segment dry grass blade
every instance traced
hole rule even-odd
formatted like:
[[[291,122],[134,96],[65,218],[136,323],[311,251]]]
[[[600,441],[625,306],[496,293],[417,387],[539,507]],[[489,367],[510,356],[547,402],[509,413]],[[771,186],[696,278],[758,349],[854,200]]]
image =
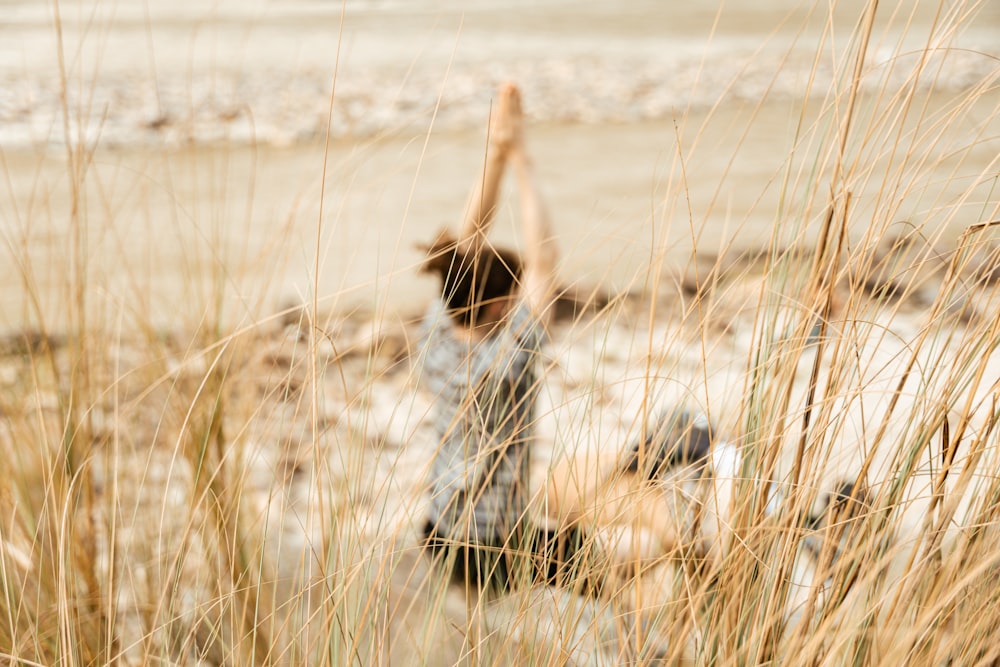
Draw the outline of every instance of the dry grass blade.
[[[391,299],[389,287],[417,281],[419,259],[405,251],[421,207],[440,209],[446,183],[436,155],[473,143],[480,168],[482,142],[462,129],[463,104],[491,106],[463,63],[465,43],[484,36],[478,11],[462,15],[432,78],[411,62],[388,106],[402,115],[372,140],[342,139],[338,123],[382,109],[358,97],[354,22],[411,25],[419,11],[342,2],[318,112],[291,93],[278,104],[318,117],[321,130],[288,149],[266,145],[270,125],[248,109],[224,109],[216,122],[247,121],[248,145],[146,146],[111,172],[120,116],[87,57],[115,40],[102,3],[50,4],[59,113],[48,130],[61,151],[0,151],[6,193],[0,200],[3,263],[18,294],[19,325],[0,340],[0,662],[15,665],[492,665],[995,664],[1000,605],[1000,170],[997,54],[969,48],[997,11],[977,0],[889,5],[870,0],[803,5],[783,13],[764,44],[728,71],[704,56],[693,70],[670,66],[692,101],[686,109],[659,111],[632,133],[670,159],[650,177],[640,214],[604,205],[618,170],[605,140],[599,181],[538,160],[556,204],[591,216],[561,223],[561,289],[538,374],[526,521],[539,530],[502,546],[505,587],[483,591],[449,576],[461,552],[424,548],[437,396],[421,383],[422,303]],[[593,97],[627,109],[674,97],[652,54],[636,76],[613,69],[605,96],[566,62],[510,63],[541,118],[588,120]],[[207,99],[192,78],[187,121],[169,109],[176,92],[158,79],[147,139],[196,125],[228,90],[214,79]],[[402,203],[389,253],[363,254],[385,191],[401,176]],[[257,196],[271,178],[287,189],[292,153],[309,162],[309,180],[285,214]],[[599,124],[535,125],[550,153],[574,155],[572,143],[608,130]],[[156,247],[177,241],[174,306],[158,303]],[[272,316],[286,261],[309,277],[298,299]],[[323,273],[362,263],[365,283],[330,286]],[[712,43],[726,44],[733,19],[727,5],[712,19]],[[545,99],[563,69],[574,79],[571,96]],[[402,94],[411,77],[429,93],[426,109]],[[158,19],[153,5],[143,13],[151,62]],[[0,91],[0,121],[12,119],[19,97]],[[604,10],[572,2],[584,27]],[[472,466],[489,476],[499,465],[487,457]],[[380,171],[369,184],[353,180],[365,169]],[[213,17],[200,30],[229,29]],[[631,228],[616,215],[643,218]]]

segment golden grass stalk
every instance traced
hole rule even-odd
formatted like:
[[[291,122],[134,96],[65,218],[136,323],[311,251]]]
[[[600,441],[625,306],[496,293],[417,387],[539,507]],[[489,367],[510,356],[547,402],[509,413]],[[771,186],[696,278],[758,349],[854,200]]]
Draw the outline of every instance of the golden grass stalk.
[[[533,520],[575,525],[587,536],[574,577],[546,587],[515,569],[513,591],[493,597],[448,582],[418,545],[433,445],[426,423],[433,399],[416,389],[415,322],[394,323],[382,307],[371,321],[321,312],[318,277],[307,308],[234,324],[224,294],[240,281],[231,265],[248,259],[192,247],[210,258],[208,276],[193,277],[194,319],[164,333],[138,302],[111,326],[93,297],[92,238],[101,230],[88,195],[96,150],[70,129],[89,110],[69,106],[70,72],[61,70],[68,187],[65,327],[49,325],[31,254],[11,232],[4,240],[22,278],[34,330],[5,338],[0,367],[14,371],[0,398],[0,592],[0,660],[18,664],[656,664],[990,664],[997,659],[1000,481],[997,285],[997,159],[970,176],[967,156],[996,141],[995,74],[942,101],[938,66],[951,38],[974,19],[978,2],[960,2],[940,13],[912,65],[896,44],[888,63],[872,64],[874,44],[885,46],[885,24],[917,29],[873,0],[866,5],[826,97],[805,97],[777,186],[780,201],[767,247],[744,253],[726,246],[707,271],[704,251],[693,256],[694,279],[673,284],[661,278],[672,217],[685,202],[692,241],[717,220],[692,208],[687,173],[707,133],[676,125],[677,152],[665,201],[650,228],[654,249],[642,295],[622,293],[555,326],[545,362],[535,467]],[[710,465],[646,481],[621,469],[624,451],[666,406],[689,404],[709,414],[721,433]],[[655,453],[642,444],[637,455],[641,470]],[[590,578],[604,582],[599,595],[584,595]],[[318,227],[313,270],[321,272]],[[828,51],[818,48],[811,78]]]

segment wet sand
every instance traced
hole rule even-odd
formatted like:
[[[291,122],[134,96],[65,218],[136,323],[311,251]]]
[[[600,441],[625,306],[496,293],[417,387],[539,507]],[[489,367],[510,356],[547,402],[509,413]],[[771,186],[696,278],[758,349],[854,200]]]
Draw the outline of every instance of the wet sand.
[[[324,310],[411,311],[429,295],[429,283],[413,274],[419,256],[413,245],[456,223],[482,160],[486,119],[496,82],[513,78],[524,89],[531,147],[564,249],[561,277],[570,284],[616,292],[638,290],[680,270],[697,254],[757,249],[780,224],[783,244],[811,242],[822,215],[810,210],[806,222],[793,218],[810,185],[827,182],[810,169],[828,169],[834,137],[827,95],[843,65],[847,39],[865,4],[859,0],[839,1],[831,16],[795,2],[715,2],[675,4],[647,1],[607,9],[582,2],[507,3],[424,0],[273,3],[187,0],[64,6],[9,0],[0,3],[0,252],[0,329],[65,327],[72,275],[85,276],[91,322],[136,319],[169,328],[221,317],[229,323],[254,321],[285,304],[319,299]],[[961,199],[970,182],[986,181],[999,133],[988,95],[966,115],[933,116],[991,70],[999,17],[992,5],[946,42],[960,48],[938,52],[915,87],[921,100],[933,87],[931,110],[896,147],[918,146],[917,175],[918,193],[903,187],[893,218],[928,225],[928,235],[949,237],[982,218],[988,183],[981,199]],[[901,89],[936,16],[934,3],[918,3],[910,15],[879,12],[862,90]],[[854,156],[862,171],[887,159],[893,147],[881,141],[878,115],[865,112],[863,101],[854,131],[869,154]],[[74,209],[64,138],[87,153],[83,195]],[[874,207],[881,175],[876,168],[851,186],[859,205]],[[497,225],[498,239],[517,243],[510,193]],[[851,231],[860,237],[868,226],[863,212]],[[70,122],[63,123],[62,76]]]
[[[418,249],[442,227],[456,225],[485,150],[485,129],[440,131],[432,127],[371,139],[334,141],[327,152],[319,141],[289,147],[226,145],[180,148],[99,149],[88,164],[80,219],[82,264],[73,262],[72,208],[66,154],[56,148],[7,151],[2,155],[6,195],[0,199],[9,256],[15,259],[0,266],[0,325],[9,330],[26,322],[38,326],[28,295],[42,303],[47,328],[63,327],[70,279],[75,266],[87,266],[90,309],[107,322],[136,317],[159,326],[194,325],[222,305],[226,321],[249,323],[286,305],[318,300],[322,310],[400,311],[409,316],[431,295],[431,282],[417,275]],[[790,192],[799,192],[821,147],[814,138],[788,168],[799,120],[797,102],[774,102],[758,108],[742,103],[649,123],[535,125],[529,129],[529,141],[562,245],[561,277],[567,284],[617,293],[641,290],[683,270],[697,255],[736,254],[766,246],[779,221],[786,244],[811,242],[820,226],[821,211],[804,224],[783,212],[797,204],[780,197],[787,172]],[[980,221],[990,182],[981,178],[996,155],[994,141],[981,141],[962,153],[931,163],[942,179],[902,197],[897,220],[923,221],[929,235],[949,244],[965,226]],[[516,193],[508,186],[495,230],[497,240],[517,246]],[[990,136],[972,114],[950,128],[956,142],[977,132]],[[858,239],[867,231],[867,219],[859,212],[851,233]],[[984,198],[959,198],[977,177]],[[877,193],[858,193],[856,207],[874,206]]]

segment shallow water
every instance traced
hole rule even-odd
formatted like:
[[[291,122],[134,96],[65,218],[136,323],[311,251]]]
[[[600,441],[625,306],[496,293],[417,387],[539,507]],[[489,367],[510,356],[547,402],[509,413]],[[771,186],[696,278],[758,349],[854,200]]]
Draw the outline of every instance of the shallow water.
[[[480,126],[494,83],[507,77],[519,81],[532,103],[528,110],[535,121],[631,122],[666,117],[680,110],[712,106],[724,91],[731,100],[758,100],[765,94],[801,98],[812,76],[814,92],[825,93],[841,69],[852,29],[863,14],[863,0],[841,0],[828,17],[825,6],[791,0],[676,3],[642,0],[625,5],[566,0],[538,2],[377,1],[321,2],[150,0],[57,2],[59,33],[52,3],[11,0],[0,2],[0,138],[5,147],[63,139],[61,77],[65,76],[70,136],[110,144],[247,141],[283,144],[324,137],[328,128],[337,136],[370,135],[415,125],[424,128],[433,112],[437,128]],[[1000,12],[995,3],[986,5],[959,35],[928,36],[939,3],[926,1],[879,12],[870,49],[874,68],[867,85],[875,87],[892,74],[893,55],[926,47],[959,46],[971,52],[951,52],[936,87],[959,87],[991,70],[994,64],[973,52],[996,53]],[[336,102],[329,107],[336,77]]]
[[[627,291],[684,266],[694,247],[703,253],[761,245],[790,206],[781,187],[801,198],[810,164],[824,158],[830,136],[816,120],[844,62],[850,31],[863,12],[862,1],[838,2],[828,31],[824,7],[790,1],[717,3],[638,1],[622,6],[566,0],[541,2],[347,1],[253,2],[179,0],[58,3],[62,40],[57,39],[52,3],[6,0],[0,2],[0,223],[8,261],[0,266],[0,327],[38,324],[30,303],[37,300],[48,326],[63,326],[71,275],[87,274],[87,303],[100,320],[136,317],[162,325],[199,321],[221,307],[229,321],[252,320],[282,304],[318,296],[326,307],[416,311],[431,285],[414,275],[416,244],[457,219],[481,160],[490,96],[497,82],[510,78],[522,85],[531,124],[529,137],[566,258],[560,273],[566,281]],[[994,210],[990,179],[996,172],[996,99],[990,92],[966,113],[908,122],[913,134],[903,146],[927,146],[928,162],[912,161],[897,216],[954,234]],[[1000,8],[993,2],[950,43],[964,48],[930,61],[916,88],[940,110],[992,72],[1000,44]],[[908,16],[887,8],[879,14],[863,89],[904,89],[914,56],[893,57],[928,42],[937,3],[920,2]],[[67,129],[75,145],[97,146],[74,217],[63,137]],[[517,241],[510,195],[497,223],[499,238]],[[854,196],[875,214],[881,199],[862,174]],[[854,130],[879,134],[878,117],[869,113]],[[815,235],[816,211],[796,232],[806,242]],[[66,82],[65,108],[61,93],[60,42]],[[867,219],[860,213],[854,231],[863,234]]]

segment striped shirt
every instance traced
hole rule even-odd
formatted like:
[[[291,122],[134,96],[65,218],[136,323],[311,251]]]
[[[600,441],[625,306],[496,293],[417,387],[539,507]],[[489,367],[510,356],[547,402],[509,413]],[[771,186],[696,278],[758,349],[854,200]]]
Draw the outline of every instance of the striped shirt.
[[[542,328],[524,303],[518,303],[498,331],[477,342],[457,337],[443,301],[435,300],[425,317],[421,345],[421,381],[436,397],[433,426],[439,444],[432,465],[430,520],[440,536],[469,544],[495,544],[509,535],[525,509],[529,450],[537,386],[534,364],[542,343]]]

